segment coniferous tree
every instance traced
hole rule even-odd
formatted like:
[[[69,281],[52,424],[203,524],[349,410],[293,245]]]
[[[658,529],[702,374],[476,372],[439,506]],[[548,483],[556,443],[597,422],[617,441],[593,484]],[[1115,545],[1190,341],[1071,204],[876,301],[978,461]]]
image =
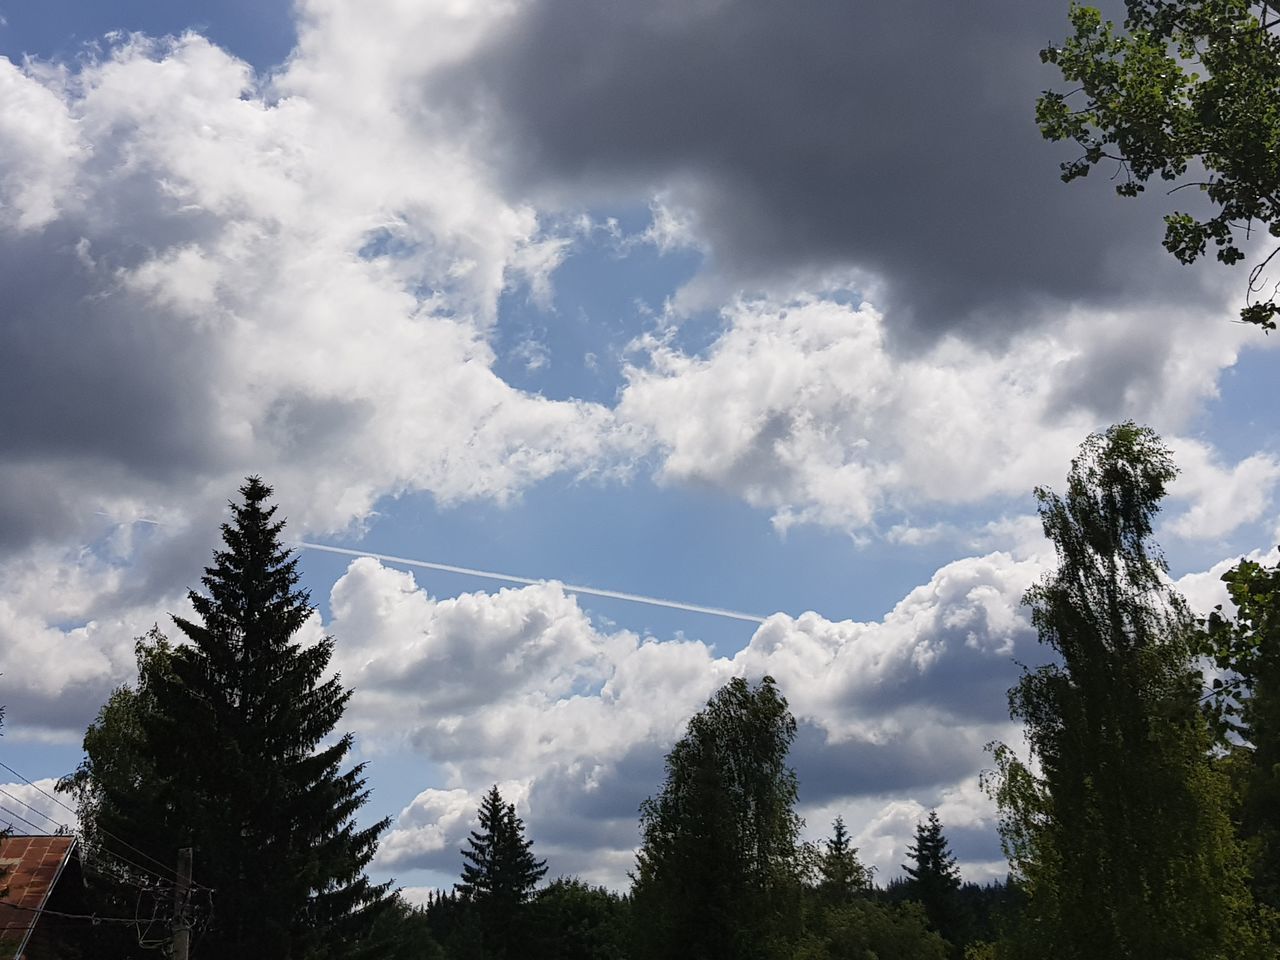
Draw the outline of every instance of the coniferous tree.
[[[1229,785],[1210,757],[1212,738],[1198,705],[1202,685],[1189,642],[1193,625],[1184,602],[1169,585],[1166,566],[1151,541],[1153,519],[1175,470],[1165,448],[1152,431],[1126,423],[1089,438],[1071,468],[1065,497],[1037,489],[1044,530],[1057,549],[1059,566],[1026,594],[1040,638],[1057,654],[1056,662],[1026,673],[1010,693],[1011,714],[1022,721],[1039,771],[1022,764],[1008,747],[997,747],[995,787],[1005,848],[1028,896],[1017,944],[1020,955],[1068,960],[1248,957],[1255,948],[1243,859],[1229,819]]]
[[[917,825],[914,842],[908,846],[907,854],[912,864],[904,864],[903,869],[906,875],[908,895],[922,905],[931,925],[945,939],[954,944],[958,942],[957,915],[957,895],[962,883],[956,864],[956,858],[952,855],[936,811],[930,811],[927,819]]]
[[[458,892],[478,910],[487,953],[497,956],[507,956],[517,941],[524,916],[523,908],[547,870],[546,863],[535,858],[531,850],[532,841],[524,836],[524,824],[516,814],[514,805],[504,802],[496,783],[482,800],[478,813],[478,829],[471,832],[462,855],[465,860]]]
[[[827,903],[846,903],[869,887],[871,882],[871,872],[857,858],[857,849],[852,846],[848,832],[842,816],[837,816],[833,822],[832,833],[818,857],[818,889]]]
[[[176,847],[193,847],[197,884],[216,890],[212,921],[196,940],[195,955],[299,960],[357,957],[376,915],[386,905],[385,886],[371,885],[364,873],[385,820],[360,829],[353,819],[367,797],[362,765],[340,769],[353,743],[350,734],[332,737],[350,695],[336,676],[325,679],[334,644],[330,637],[305,646],[297,635],[313,611],[307,593],[298,589],[297,562],[280,542],[283,522],[275,520],[270,488],[254,476],[239,489],[244,501],[232,504],[232,521],[222,525],[223,546],[202,579],[204,591],[188,594],[197,617],[173,619],[190,644],[171,647],[158,636],[140,646],[138,687],[119,690],[86,736],[86,760],[67,786],[78,789],[90,837],[96,823],[164,863],[172,860]]]

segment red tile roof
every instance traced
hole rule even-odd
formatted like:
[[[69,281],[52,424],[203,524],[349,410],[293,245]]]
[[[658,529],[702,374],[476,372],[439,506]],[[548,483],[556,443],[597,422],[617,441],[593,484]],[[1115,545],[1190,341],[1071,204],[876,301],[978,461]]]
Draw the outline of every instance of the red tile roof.
[[[35,923],[75,846],[75,838],[70,836],[11,836],[0,840],[0,958],[6,960],[19,955]]]

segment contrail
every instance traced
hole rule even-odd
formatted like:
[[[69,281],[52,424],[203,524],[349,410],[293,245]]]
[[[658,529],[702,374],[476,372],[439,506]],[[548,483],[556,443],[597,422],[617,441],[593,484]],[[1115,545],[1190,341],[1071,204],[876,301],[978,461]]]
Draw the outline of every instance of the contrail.
[[[515,576],[453,565],[438,563],[302,541],[293,541],[292,545],[301,548],[354,557],[367,557],[385,562],[471,576],[524,585],[538,585],[549,581]],[[626,601],[762,624],[766,619],[756,615],[727,609],[687,603],[622,592],[606,590],[571,584],[561,584],[564,591]]]

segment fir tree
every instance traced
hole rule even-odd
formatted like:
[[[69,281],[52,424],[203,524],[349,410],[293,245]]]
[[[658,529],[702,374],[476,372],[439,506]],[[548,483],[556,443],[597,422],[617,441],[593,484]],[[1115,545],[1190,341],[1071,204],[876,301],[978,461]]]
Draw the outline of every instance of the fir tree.
[[[930,811],[927,819],[917,825],[914,843],[908,847],[907,854],[912,863],[902,867],[908,879],[909,896],[923,905],[930,923],[943,937],[953,943],[957,942],[957,894],[961,886],[960,876],[936,811]]]
[[[851,845],[850,838],[842,816],[836,816],[832,826],[832,836],[826,840],[825,848],[818,856],[819,890],[828,903],[846,903],[871,885],[871,872],[858,860],[856,848]]]
[[[193,846],[196,883],[215,890],[213,921],[197,940],[199,953],[209,956],[302,960],[356,957],[377,914],[386,905],[385,886],[371,885],[364,873],[386,820],[359,829],[353,818],[367,798],[362,765],[340,770],[353,742],[349,733],[331,739],[350,695],[336,676],[325,678],[334,645],[329,637],[306,647],[296,637],[313,610],[306,592],[298,589],[297,562],[281,544],[283,525],[267,502],[272,490],[254,476],[239,489],[244,502],[232,505],[232,521],[221,526],[224,545],[202,579],[205,592],[188,594],[196,618],[173,618],[191,644],[169,647],[160,636],[139,645],[140,682],[114,696],[86,737],[87,758],[71,781],[91,819],[163,862],[171,862],[176,847]]]
[[[496,783],[482,800],[478,813],[478,829],[471,832],[462,855],[464,859],[461,882],[457,886],[459,893],[477,909],[480,918],[486,949],[494,955],[507,956],[515,944],[524,918],[523,908],[547,869],[545,862],[536,859],[531,851],[532,841],[524,836],[524,824],[516,814],[514,804],[504,803]]]

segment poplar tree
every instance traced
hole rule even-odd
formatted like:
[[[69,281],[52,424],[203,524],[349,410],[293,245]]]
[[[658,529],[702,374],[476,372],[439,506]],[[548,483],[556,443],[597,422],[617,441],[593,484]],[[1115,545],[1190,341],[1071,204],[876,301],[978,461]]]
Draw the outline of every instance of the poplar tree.
[[[995,788],[1005,848],[1029,895],[1022,935],[1023,955],[1071,960],[1156,960],[1250,956],[1253,948],[1243,859],[1228,814],[1228,783],[1211,759],[1212,737],[1198,705],[1202,682],[1189,644],[1193,622],[1183,601],[1170,585],[1164,560],[1152,541],[1152,525],[1167,487],[1176,473],[1167,450],[1152,431],[1127,422],[1088,439],[1072,464],[1065,495],[1037,489],[1044,531],[1057,550],[1058,566],[1025,595],[1041,640],[1055,655],[1054,662],[1027,672],[1010,693],[1011,715],[1022,722],[1039,771],[1022,764],[1007,747],[997,747]]]

